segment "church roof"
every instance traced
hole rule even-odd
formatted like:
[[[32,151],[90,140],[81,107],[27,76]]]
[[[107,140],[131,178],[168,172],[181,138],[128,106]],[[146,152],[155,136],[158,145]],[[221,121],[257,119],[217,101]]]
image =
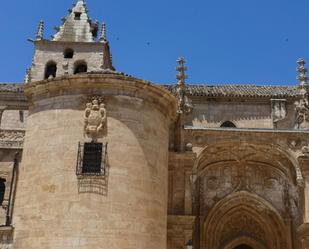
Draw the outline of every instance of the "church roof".
[[[78,0],[70,12],[68,16],[63,19],[63,24],[58,28],[58,32],[54,36],[53,41],[59,41],[80,42],[94,42],[97,35],[98,27],[98,22],[92,22],[87,13],[88,13],[86,5],[84,0]]]
[[[299,87],[295,86],[269,86],[247,85],[217,85],[201,84],[197,85],[193,84],[188,84],[186,90],[189,95],[199,97],[199,96],[206,97],[248,97],[281,98],[296,98],[302,96],[301,91]],[[0,92],[9,92],[16,93],[23,92],[23,84],[9,83],[0,83]],[[173,93],[175,93],[175,85],[162,85],[167,89]]]
[[[261,97],[280,98],[297,97],[301,96],[301,89],[297,86],[272,86],[246,85],[220,85],[200,84],[194,85],[196,84],[187,84],[186,88],[187,94],[192,96],[219,97]],[[176,89],[175,90],[175,85],[163,85],[169,90],[174,93]]]

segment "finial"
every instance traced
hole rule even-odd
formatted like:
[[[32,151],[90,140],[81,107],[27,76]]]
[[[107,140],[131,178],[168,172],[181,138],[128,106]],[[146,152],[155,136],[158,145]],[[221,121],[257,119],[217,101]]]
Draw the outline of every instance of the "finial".
[[[25,78],[24,79],[24,83],[29,83],[31,80],[31,70],[29,67],[26,71]]]
[[[178,64],[177,69],[178,73],[176,78],[178,79],[178,83],[176,84],[181,85],[185,85],[185,81],[187,78],[186,74],[185,73],[186,69],[187,71],[187,67],[185,67],[185,59],[182,57],[180,57],[177,61]]]
[[[43,39],[44,27],[44,22],[41,20],[39,23],[37,32],[36,36],[36,40],[41,40]]]
[[[297,79],[299,80],[299,84],[300,88],[306,90],[306,89],[308,86],[308,81],[309,79],[306,74],[308,71],[306,67],[305,66],[306,63],[304,59],[302,58],[301,58],[297,61],[298,65],[297,72],[299,73]]]
[[[100,42],[107,42],[106,29],[106,24],[104,23],[102,23],[102,25],[100,37]]]

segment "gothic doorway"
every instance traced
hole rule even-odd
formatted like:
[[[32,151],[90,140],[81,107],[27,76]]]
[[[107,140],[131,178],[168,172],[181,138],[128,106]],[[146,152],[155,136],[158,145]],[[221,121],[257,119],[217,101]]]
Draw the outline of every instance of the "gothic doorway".
[[[199,243],[200,249],[292,249],[292,225],[286,220],[297,220],[299,204],[298,193],[296,182],[297,169],[284,153],[265,145],[251,145],[238,143],[234,145],[230,144],[217,144],[206,148],[201,154],[196,164],[195,196],[196,200],[195,209],[199,216]]]

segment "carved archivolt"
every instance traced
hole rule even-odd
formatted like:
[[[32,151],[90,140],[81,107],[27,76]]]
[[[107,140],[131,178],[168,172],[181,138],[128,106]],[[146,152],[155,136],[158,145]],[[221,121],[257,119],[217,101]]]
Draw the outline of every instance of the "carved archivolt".
[[[288,249],[289,248],[290,235],[281,217],[275,209],[270,204],[259,197],[246,191],[239,191],[241,192],[234,193],[222,200],[212,209],[207,217],[203,222],[201,244],[203,249],[226,248],[234,241],[237,240],[241,243],[240,238],[249,240],[260,246],[256,248],[279,249]]]

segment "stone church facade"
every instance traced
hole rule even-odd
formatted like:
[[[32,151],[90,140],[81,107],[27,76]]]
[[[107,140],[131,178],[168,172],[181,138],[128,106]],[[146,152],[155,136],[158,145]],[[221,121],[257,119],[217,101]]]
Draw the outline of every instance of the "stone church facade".
[[[309,249],[309,113],[307,71],[303,58],[297,61],[298,82],[293,86],[274,86],[187,84],[185,60],[181,57],[177,63],[177,81],[169,85],[156,84],[119,72],[114,68],[105,25],[100,26],[89,18],[85,2],[78,0],[51,40],[44,39],[44,22],[40,22],[35,39],[32,40],[35,50],[31,66],[27,71],[24,84],[0,84],[0,204],[0,248],[29,249],[97,249],[102,248],[121,249]]]

